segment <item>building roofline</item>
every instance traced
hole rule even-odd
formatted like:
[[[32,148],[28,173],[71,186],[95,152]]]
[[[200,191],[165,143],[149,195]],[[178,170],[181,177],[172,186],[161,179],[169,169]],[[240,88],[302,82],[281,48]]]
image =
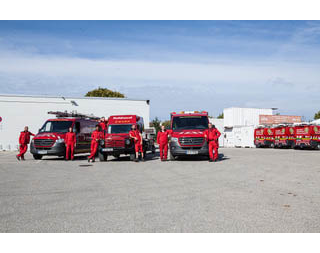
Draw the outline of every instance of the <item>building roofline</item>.
[[[118,100],[141,101],[145,101],[147,102],[151,100],[147,99],[142,99],[126,98],[108,97],[82,97],[70,96],[46,95],[28,95],[10,94],[0,94],[0,97],[25,97],[44,98],[52,98],[71,99],[82,99],[101,100]]]

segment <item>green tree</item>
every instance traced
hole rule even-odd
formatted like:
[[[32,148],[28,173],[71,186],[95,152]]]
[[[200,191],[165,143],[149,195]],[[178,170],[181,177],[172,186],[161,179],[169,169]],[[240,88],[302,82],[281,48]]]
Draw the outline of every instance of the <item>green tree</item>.
[[[149,125],[151,126],[149,127],[154,127],[156,131],[156,135],[157,134],[161,127],[161,122],[156,116],[155,119],[151,121]]]
[[[314,118],[315,120],[320,119],[320,112],[319,110],[316,114],[315,112]]]
[[[218,115],[217,119],[224,119],[224,113],[222,113]]]
[[[170,129],[171,125],[171,121],[169,120],[165,120],[167,121],[163,121],[162,124],[163,125],[164,125],[166,129]]]
[[[100,87],[97,89],[95,89],[91,91],[87,92],[86,97],[113,97],[124,98],[125,96],[125,95],[119,92],[113,91],[106,88],[102,88]]]

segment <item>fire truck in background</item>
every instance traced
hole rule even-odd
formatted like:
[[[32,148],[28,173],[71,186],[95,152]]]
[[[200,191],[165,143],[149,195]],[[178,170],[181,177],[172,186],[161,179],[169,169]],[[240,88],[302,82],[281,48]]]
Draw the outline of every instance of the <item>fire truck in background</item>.
[[[257,148],[268,147],[273,148],[275,144],[274,139],[274,128],[260,126],[254,130],[254,143]]]
[[[300,149],[307,148],[320,149],[320,126],[318,125],[313,125],[306,123],[302,123],[300,124],[296,124],[294,128],[295,143],[295,147],[298,148],[302,148]]]
[[[277,148],[294,148],[295,144],[294,129],[295,128],[291,125],[280,124],[274,127],[274,147]]]
[[[134,123],[142,134],[143,138],[143,144],[144,156],[148,150],[155,154],[154,137],[155,134],[153,129],[144,129],[143,118],[139,116],[135,115],[114,115],[109,117],[106,131],[104,140],[100,142],[98,155],[100,161],[107,161],[108,156],[111,155],[118,159],[122,155],[130,155],[130,160],[135,160],[135,151],[134,144],[133,140],[129,138],[129,131]]]
[[[171,138],[169,146],[170,154],[170,160],[174,160],[181,156],[208,156],[209,152],[207,142],[204,137],[204,130],[208,129],[208,125],[209,121],[208,117],[208,113],[204,111],[183,111],[179,113],[175,112],[171,113]]]
[[[48,112],[48,114],[56,115],[56,118],[52,119],[48,119],[44,124],[39,130],[38,134],[32,139],[30,147],[30,151],[33,155],[34,159],[40,159],[44,156],[57,156],[64,157],[66,152],[65,149],[65,136],[71,126],[76,134],[76,147],[74,151],[75,154],[91,152],[90,151],[91,134],[94,130],[99,118],[91,115],[87,115],[78,113],[74,113],[62,112],[56,111],[58,112]]]

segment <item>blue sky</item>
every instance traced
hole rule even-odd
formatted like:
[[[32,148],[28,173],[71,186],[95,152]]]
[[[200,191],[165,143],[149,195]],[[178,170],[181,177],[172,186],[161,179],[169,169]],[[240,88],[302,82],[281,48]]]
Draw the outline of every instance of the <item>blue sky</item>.
[[[123,92],[129,98],[151,99],[151,118],[157,116],[162,119],[168,119],[170,111],[187,110],[206,110],[215,117],[225,108],[234,106],[249,107],[278,107],[280,113],[301,115],[310,120],[319,109],[320,99],[320,22],[316,21],[0,21],[0,93],[21,94],[37,94],[75,96],[83,96],[87,91],[100,86]]]

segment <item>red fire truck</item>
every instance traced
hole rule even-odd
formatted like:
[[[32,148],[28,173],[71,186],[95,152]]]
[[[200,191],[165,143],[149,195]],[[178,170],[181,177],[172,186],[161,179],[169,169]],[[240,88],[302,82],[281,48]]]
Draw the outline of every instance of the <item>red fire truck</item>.
[[[270,127],[259,127],[255,129],[254,134],[254,143],[257,148],[268,147],[274,148],[274,129]]]
[[[93,132],[99,118],[98,117],[85,115],[84,114],[63,112],[48,112],[48,114],[56,115],[56,118],[52,119],[48,119],[40,129],[37,135],[33,139],[30,146],[30,151],[33,155],[34,159],[40,159],[44,156],[57,156],[64,157],[66,152],[65,151],[65,136],[71,126],[76,134],[76,147],[74,152],[75,154],[91,152],[90,151],[91,133]]]
[[[298,148],[309,148],[320,149],[320,126],[316,125],[312,125],[305,123],[297,125],[294,127],[295,143],[295,147]]]
[[[274,128],[274,146],[277,148],[283,148],[281,147],[288,148],[293,148],[295,145],[294,139],[295,141],[294,132],[294,128],[293,126],[283,125],[279,125],[275,127]]]
[[[107,161],[108,156],[111,155],[115,157],[115,158],[119,158],[121,154],[130,155],[130,160],[135,160],[135,152],[133,140],[129,138],[129,132],[133,124],[137,125],[138,129],[142,133],[143,137],[143,144],[144,156],[147,151],[151,151],[154,155],[155,149],[153,137],[153,133],[147,128],[145,132],[143,118],[139,116],[135,115],[114,115],[109,117],[108,121],[107,130],[105,134],[105,139],[100,142],[99,149],[99,161]]]
[[[175,112],[171,113],[171,138],[169,146],[170,152],[170,160],[174,160],[181,156],[190,156],[188,155],[197,156],[195,155],[209,156],[208,145],[204,137],[204,130],[208,129],[208,113],[204,111],[183,111],[179,113]]]

